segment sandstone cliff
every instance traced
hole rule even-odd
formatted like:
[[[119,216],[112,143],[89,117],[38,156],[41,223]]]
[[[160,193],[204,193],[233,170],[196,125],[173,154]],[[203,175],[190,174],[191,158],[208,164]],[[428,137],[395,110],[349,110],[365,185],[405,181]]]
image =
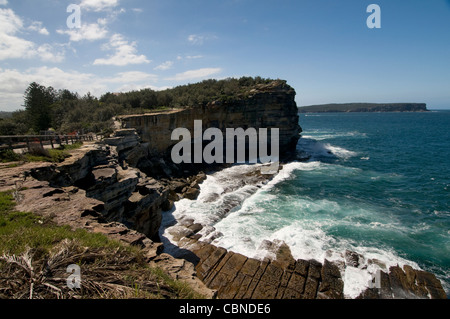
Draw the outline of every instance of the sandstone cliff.
[[[29,211],[48,217],[58,224],[71,226],[105,234],[110,237],[141,247],[146,251],[148,262],[164,269],[175,278],[187,281],[203,295],[212,297],[214,292],[208,289],[195,275],[194,265],[182,259],[176,259],[166,254],[161,254],[158,233],[161,223],[162,211],[170,209],[174,201],[184,197],[195,199],[199,192],[199,185],[205,177],[198,167],[188,172],[187,176],[179,178],[172,175],[180,170],[164,156],[172,145],[171,136],[172,129],[179,127],[191,128],[194,120],[203,120],[205,127],[214,126],[224,129],[228,127],[280,128],[281,145],[280,149],[285,155],[295,148],[300,131],[294,98],[296,92],[280,82],[259,86],[230,102],[225,103],[213,102],[203,109],[189,109],[146,116],[133,116],[121,118],[124,128],[117,128],[112,136],[104,139],[102,143],[85,145],[80,149],[72,152],[72,156],[60,164],[42,163],[30,163],[23,166],[3,171],[0,181],[0,190],[4,191],[14,189],[20,199],[17,210]],[[166,178],[154,179],[162,175]]]
[[[158,236],[163,211],[170,210],[174,202],[183,197],[195,199],[199,192],[199,185],[207,176],[197,168],[188,171],[187,176],[178,177],[178,168],[165,156],[174,142],[170,138],[173,129],[180,127],[192,129],[194,120],[203,120],[205,127],[232,128],[280,128],[280,154],[286,156],[295,151],[300,131],[294,90],[282,82],[274,82],[268,85],[260,85],[230,101],[212,102],[203,109],[189,109],[149,115],[120,117],[120,126],[111,137],[104,139],[103,143],[87,145],[72,153],[72,157],[59,164],[35,163],[3,171],[0,181],[0,191],[15,189],[21,199],[17,209],[51,217],[56,223],[103,233],[113,238],[144,248],[148,262],[164,269],[175,278],[184,280],[205,296],[214,297],[216,289],[223,298],[342,298],[343,283],[338,266],[326,261],[323,265],[315,261],[295,261],[285,245],[275,260],[255,260],[198,241],[202,237],[197,234],[202,225],[189,225],[189,231],[179,240],[188,240],[193,250],[183,260],[161,253],[162,248]],[[368,290],[361,297],[367,298],[392,297],[445,297],[442,288],[433,275],[408,269],[393,268],[387,275],[390,281],[385,285],[388,293],[384,295]],[[384,283],[388,282],[383,276]]]
[[[150,156],[136,161],[135,153],[128,156],[126,160],[146,171],[151,171],[157,161],[169,153],[171,148],[177,141],[171,141],[171,133],[177,128],[185,128],[194,133],[194,120],[202,120],[204,130],[211,128],[218,128],[225,133],[226,128],[258,128],[280,128],[280,158],[286,158],[292,155],[295,151],[297,143],[300,137],[301,129],[298,123],[299,119],[295,99],[296,91],[281,81],[275,81],[269,84],[256,86],[248,92],[244,92],[226,101],[212,101],[203,108],[191,108],[155,114],[122,116],[118,118],[123,128],[135,128]]]
[[[216,293],[209,289],[196,277],[193,264],[162,253],[162,244],[158,242],[157,236],[161,221],[161,213],[170,191],[169,187],[147,176],[135,168],[119,165],[116,147],[98,144],[89,144],[71,153],[71,157],[59,164],[45,163],[29,163],[16,167],[2,170],[0,181],[0,191],[14,191],[16,199],[18,211],[31,212],[49,219],[58,225],[66,225],[74,229],[85,229],[92,232],[103,234],[113,239],[142,248],[146,261],[151,265],[161,268],[175,279],[185,281],[201,295],[211,298]]]

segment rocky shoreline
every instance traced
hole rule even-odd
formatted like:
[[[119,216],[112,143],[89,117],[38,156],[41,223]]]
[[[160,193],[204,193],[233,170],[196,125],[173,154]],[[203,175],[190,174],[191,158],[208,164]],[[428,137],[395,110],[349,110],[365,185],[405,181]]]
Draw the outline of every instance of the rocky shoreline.
[[[203,237],[199,233],[204,226],[185,219],[178,226],[179,254],[175,257],[163,252],[163,244],[150,239],[142,230],[150,234],[158,227],[150,225],[160,222],[162,212],[170,209],[174,202],[183,197],[194,199],[199,191],[199,186],[206,176],[203,172],[191,177],[160,181],[149,178],[137,169],[129,167],[125,170],[119,165],[114,154],[114,147],[92,144],[83,147],[61,164],[33,163],[5,170],[0,183],[0,191],[15,190],[21,195],[17,210],[30,211],[51,218],[59,225],[70,225],[73,229],[80,228],[104,234],[111,238],[142,247],[145,252],[146,259],[149,265],[162,268],[174,278],[186,281],[197,291],[210,298],[233,299],[344,299],[342,273],[343,267],[358,267],[358,259],[363,257],[353,252],[346,252],[346,261],[344,265],[325,260],[324,264],[314,260],[294,260],[288,246],[281,242],[264,242],[265,248],[273,252],[273,257],[260,260],[247,257],[201,241]],[[447,298],[440,283],[433,274],[408,267],[401,268],[396,266],[381,273],[381,289],[367,289],[358,298],[366,299],[419,298]],[[86,185],[86,178],[92,174],[96,183]],[[261,181],[263,177],[255,175],[253,181]],[[127,212],[116,209],[123,206],[127,208]],[[105,213],[107,208],[115,213]]]
[[[368,259],[354,251],[341,252],[342,260],[325,260],[321,262],[313,259],[309,260],[295,259],[292,255],[290,248],[282,241],[263,241],[257,250],[266,252],[263,258],[252,258],[225,249],[212,244],[216,236],[220,236],[213,227],[200,224],[187,217],[182,217],[178,220],[174,220],[160,232],[170,237],[170,242],[164,244],[173,246],[169,253],[177,258],[184,258],[196,265],[197,276],[211,289],[217,291],[217,297],[221,299],[342,299],[349,298],[344,295],[344,277],[346,270],[361,270],[373,264],[381,269],[378,278],[374,276],[372,280],[373,288],[364,289],[355,299],[447,299],[446,294],[440,282],[434,274],[425,271],[414,269],[410,266],[388,266],[378,259]],[[243,183],[266,183],[271,178],[265,176],[266,180],[250,178],[243,179]],[[255,167],[254,172],[259,170]]]
[[[0,191],[13,191],[17,203],[16,207],[17,211],[32,212],[51,220],[56,224],[62,226],[69,226],[73,229],[85,229],[90,232],[101,233],[112,239],[141,248],[146,261],[151,266],[161,268],[173,278],[187,282],[196,292],[208,298],[214,298],[215,292],[205,286],[203,282],[196,276],[193,264],[182,259],[177,259],[167,254],[162,253],[162,244],[149,238],[158,233],[162,209],[168,205],[170,188],[166,188],[163,184],[149,178],[137,169],[123,167],[119,165],[113,147],[99,144],[88,144],[73,152],[71,157],[59,164],[45,163],[29,163],[12,168],[3,169],[0,181]],[[95,183],[87,184],[85,180],[94,178]]]
[[[15,167],[2,169],[0,180],[0,191],[13,191],[17,202],[17,210],[30,212],[50,218],[57,224],[104,234],[109,237],[141,248],[149,265],[161,268],[175,279],[186,281],[195,291],[208,298],[309,298],[343,298],[342,267],[358,267],[358,255],[349,251],[347,263],[343,265],[326,261],[322,264],[316,261],[294,260],[289,248],[282,243],[265,242],[266,248],[272,250],[274,258],[261,260],[249,258],[212,245],[213,229],[209,229],[207,239],[203,226],[190,219],[174,221],[177,253],[173,256],[164,252],[160,236],[160,231],[163,213],[171,210],[175,202],[183,198],[195,200],[200,193],[200,186],[209,172],[221,169],[224,165],[209,166],[205,165],[175,165],[168,160],[167,154],[170,148],[170,128],[188,126],[194,116],[201,114],[208,125],[223,127],[280,127],[280,137],[287,142],[280,146],[281,153],[288,157],[297,143],[301,129],[298,125],[298,116],[295,101],[295,91],[276,82],[251,91],[248,98],[233,102],[237,105],[218,105],[212,102],[209,106],[211,112],[189,110],[180,114],[171,112],[167,114],[135,116],[118,119],[114,134],[98,143],[91,143],[71,152],[71,157],[59,164],[45,163],[29,163]],[[408,268],[392,267],[381,275],[381,291],[366,290],[360,298],[446,298],[445,293],[440,283],[433,274]],[[267,182],[273,176],[263,175],[255,171],[249,173],[244,181],[255,185]]]
[[[217,297],[221,299],[345,299],[342,272],[347,267],[358,268],[358,258],[364,258],[357,253],[349,251],[345,252],[346,257],[344,263],[334,262],[326,260],[322,263],[315,260],[295,260],[292,256],[290,249],[284,242],[275,242],[265,241],[261,244],[273,252],[273,258],[255,259],[200,241],[191,235],[183,239],[183,247],[192,253],[184,256],[196,265],[197,276],[211,289],[217,291]],[[431,273],[414,269],[406,264],[403,268],[398,265],[380,272],[379,287],[365,289],[356,299],[447,299],[446,295],[439,280]]]

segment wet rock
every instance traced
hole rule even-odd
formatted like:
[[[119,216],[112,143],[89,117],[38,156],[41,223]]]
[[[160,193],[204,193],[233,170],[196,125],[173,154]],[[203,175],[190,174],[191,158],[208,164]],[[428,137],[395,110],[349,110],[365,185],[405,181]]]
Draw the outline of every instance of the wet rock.
[[[180,225],[181,226],[174,226],[169,229],[169,233],[172,237],[172,239],[176,242],[180,241],[183,237],[187,237],[194,234],[190,229]]]
[[[172,209],[174,206],[174,201],[169,199],[166,199],[168,200],[164,201],[161,207],[162,210],[166,212],[172,210]]]
[[[203,228],[203,226],[201,224],[197,223],[195,224],[194,224],[188,227],[188,229],[189,229],[195,234],[196,234],[202,230]]]
[[[429,299],[448,299],[440,281],[436,277],[434,274],[428,272],[416,270],[416,282],[419,291],[423,291],[425,288],[428,292]]]
[[[150,265],[152,267],[156,267],[164,270],[174,279],[183,281],[186,283],[198,293],[202,295],[206,298],[212,299],[216,297],[217,292],[206,287],[204,283],[196,276],[196,272],[193,264],[183,259],[177,259],[165,253],[159,255],[155,258],[151,260]]]
[[[184,180],[173,180],[175,181],[171,181],[170,185],[170,189],[176,192],[177,193],[181,193],[184,188],[188,185],[186,181]]]
[[[330,299],[343,299],[344,297],[343,293],[344,283],[341,277],[341,274],[338,266],[331,262],[326,259],[322,267],[321,276],[321,281],[319,289],[319,293],[321,298]]]
[[[369,264],[367,265],[371,265],[374,264],[381,268],[381,269],[386,270],[387,270],[387,267],[385,263],[377,259],[373,258],[374,259],[368,259],[367,263]]]
[[[345,262],[347,266],[358,268],[363,262],[364,257],[361,255],[357,253],[352,251],[346,250],[345,255]]]
[[[196,188],[190,188],[183,194],[184,198],[192,200],[196,200],[200,193],[200,190]]]
[[[219,298],[256,299],[269,299],[278,298],[289,299],[294,298],[315,299],[319,292],[319,285],[321,285],[321,295],[331,298],[339,298],[343,296],[343,284],[339,270],[336,265],[328,262],[324,268],[315,260],[307,261],[293,259],[288,246],[278,243],[278,250],[276,254],[281,259],[266,259],[261,261],[230,252],[202,242],[201,247],[195,252],[200,261],[196,268],[199,277],[203,279],[209,288],[217,290]],[[274,243],[266,242],[265,245],[274,245]],[[322,285],[322,277],[327,279]]]
[[[447,297],[439,280],[434,276],[436,275],[424,271],[416,270],[409,266],[404,266],[403,269],[398,266],[390,267],[389,273],[381,272],[380,275],[379,281],[380,288],[376,288],[368,289],[361,294],[358,298],[363,299],[441,299],[446,299]]]

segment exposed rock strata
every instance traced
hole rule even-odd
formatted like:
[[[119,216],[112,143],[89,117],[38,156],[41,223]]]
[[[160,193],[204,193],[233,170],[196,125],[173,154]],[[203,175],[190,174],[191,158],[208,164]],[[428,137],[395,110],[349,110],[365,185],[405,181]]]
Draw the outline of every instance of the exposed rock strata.
[[[152,266],[160,267],[174,278],[185,281],[195,290],[202,295],[210,298],[214,297],[215,292],[209,289],[196,277],[193,264],[162,253],[162,244],[152,241],[145,233],[135,230],[141,228],[145,232],[156,231],[160,224],[162,199],[165,197],[157,192],[163,189],[168,196],[169,190],[154,183],[135,169],[124,169],[115,163],[109,149],[103,146],[91,144],[73,152],[71,158],[60,164],[42,163],[32,163],[17,167],[2,170],[2,176],[0,180],[0,191],[6,191],[13,190],[18,199],[17,210],[22,211],[29,211],[50,219],[58,225],[67,225],[74,229],[82,228],[92,232],[101,233],[113,239],[141,247],[148,263]],[[108,207],[114,211],[116,215],[108,214]],[[92,197],[104,197],[105,202]],[[87,183],[91,178],[96,183],[92,184]],[[126,209],[116,210],[123,205]],[[120,202],[117,197],[125,201]],[[69,184],[76,184],[80,186],[74,186]],[[109,193],[103,190],[109,189]]]
[[[325,260],[323,264],[315,260],[296,260],[292,257],[289,247],[284,244],[273,246],[278,247],[275,258],[260,260],[250,258],[206,243],[198,242],[191,244],[191,249],[198,258],[196,269],[198,277],[203,280],[208,287],[217,291],[218,297],[222,299],[344,299],[344,283],[341,276],[341,265]],[[432,273],[416,270],[408,266],[401,268],[397,266],[389,269],[388,273],[381,272],[381,288],[366,289],[357,299],[446,299],[446,295],[439,280]],[[349,263],[346,267],[353,267]]]
[[[218,298],[229,299],[343,299],[343,283],[339,269],[335,264],[326,261],[323,265],[315,260],[294,260],[288,247],[284,244],[280,247],[275,260],[265,259],[261,261],[243,256],[209,244],[199,243],[193,247],[193,252],[200,258],[196,268],[197,274],[209,288],[218,290]]]
[[[194,129],[194,120],[202,120],[204,130],[211,127],[218,128],[225,134],[226,128],[256,128],[280,128],[280,156],[285,158],[291,155],[295,151],[297,143],[300,137],[301,129],[298,123],[298,113],[295,98],[296,93],[291,87],[279,81],[275,81],[270,84],[257,86],[243,96],[239,96],[228,102],[213,101],[203,108],[190,108],[176,111],[154,114],[122,116],[118,118],[124,128],[135,128],[143,143],[149,147],[148,151],[150,156],[161,160],[178,141],[171,141],[171,133],[177,128],[187,128],[193,135]],[[150,162],[143,158],[141,163],[134,163],[144,171],[153,171],[160,166],[158,162],[154,160]]]
[[[428,272],[413,269],[412,267],[405,265],[402,270],[399,266],[391,267],[390,266],[389,273],[381,272],[380,288],[370,288],[364,291],[357,299],[448,299],[439,280],[435,276],[435,275]]]
[[[216,289],[219,297],[240,299],[251,298],[303,298],[308,299],[329,298],[336,299],[343,298],[343,284],[340,265],[326,261],[322,264],[316,261],[294,260],[287,245],[276,245],[275,258],[259,261],[198,241],[203,225],[187,221],[178,239],[188,246],[191,251],[185,249],[183,259],[177,259],[161,252],[162,245],[157,242],[162,210],[169,210],[174,202],[184,197],[194,199],[198,196],[200,184],[207,176],[198,170],[188,171],[186,176],[174,177],[177,167],[165,161],[161,154],[167,153],[173,143],[170,139],[171,130],[180,127],[192,128],[194,120],[202,119],[205,125],[223,129],[227,127],[276,127],[280,128],[281,152],[286,153],[294,150],[301,130],[298,124],[297,110],[294,99],[295,93],[291,88],[275,82],[268,86],[261,86],[252,91],[244,98],[235,100],[231,103],[211,103],[204,109],[193,109],[156,115],[133,116],[121,118],[124,129],[119,129],[101,145],[91,144],[73,152],[72,157],[60,164],[34,163],[3,171],[0,180],[0,191],[15,189],[21,200],[17,208],[52,218],[57,224],[86,229],[144,248],[148,262],[152,265],[161,267],[175,278],[184,280],[205,296],[213,297]],[[401,269],[393,267],[388,274],[382,274],[382,287],[380,291],[366,290],[360,298],[404,298],[446,297],[439,282],[432,274],[408,268]],[[359,256],[350,252],[348,256],[348,266],[357,267]],[[255,180],[260,180],[260,176],[254,176]],[[170,178],[158,178],[162,175]]]

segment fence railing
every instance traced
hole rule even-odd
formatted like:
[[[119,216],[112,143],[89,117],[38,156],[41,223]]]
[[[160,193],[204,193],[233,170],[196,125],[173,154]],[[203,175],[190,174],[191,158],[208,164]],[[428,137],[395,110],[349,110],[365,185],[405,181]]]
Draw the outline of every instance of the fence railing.
[[[66,145],[73,144],[77,142],[98,140],[100,136],[93,134],[88,134],[86,135],[36,135],[14,136],[0,136],[0,150],[11,149],[22,149],[27,148],[29,151],[31,146],[37,144],[44,148],[44,146],[50,146],[55,149],[55,145]]]

